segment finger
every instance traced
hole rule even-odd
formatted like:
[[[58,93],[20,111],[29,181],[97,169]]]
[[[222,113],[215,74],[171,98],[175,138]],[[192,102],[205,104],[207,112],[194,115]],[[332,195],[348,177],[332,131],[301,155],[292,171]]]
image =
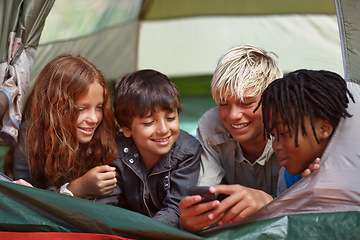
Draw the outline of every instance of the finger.
[[[114,192],[113,191],[116,186],[116,184],[112,185],[110,185],[105,187],[101,190],[101,194],[100,196],[106,195],[112,193],[110,192]]]
[[[316,158],[313,163],[312,162],[309,166],[309,168],[312,172],[314,170],[318,170],[320,167],[319,162],[320,164],[320,158]]]
[[[108,165],[102,165],[100,166],[99,166],[92,168],[97,170],[95,171],[100,173],[103,172],[115,172],[116,168]]]
[[[252,209],[249,207],[250,208],[246,208],[233,218],[230,220],[228,221],[231,223],[235,223],[240,221],[255,213],[256,212],[258,211],[254,209]]]
[[[320,158],[316,158],[314,162],[313,161],[313,166],[314,170],[318,170],[320,168],[320,164],[319,164],[320,162]]]
[[[206,212],[201,214],[195,214],[193,213],[197,211],[195,210],[193,211],[189,211],[187,212],[192,213],[187,216],[183,215],[185,214],[180,214],[181,225],[188,229],[195,231],[198,231],[203,229],[217,222],[222,218],[223,214],[221,215],[215,215],[210,212]],[[196,207],[201,205],[207,205],[210,203],[206,203],[202,204],[197,204]],[[196,208],[195,207],[194,205],[194,207],[188,209],[188,210]],[[214,202],[213,205],[217,205]]]
[[[208,212],[219,206],[220,202],[216,200],[204,203],[199,203],[202,199],[200,195],[196,195],[192,196],[186,197],[187,199],[184,198],[179,204],[179,208],[180,214],[182,218],[191,218]],[[193,203],[195,204],[189,206],[187,201],[194,201],[189,199],[192,198],[196,198],[196,203]],[[216,217],[218,214],[214,216]]]
[[[218,207],[214,210],[211,212],[217,216],[221,214],[224,214],[222,215],[227,216],[224,221],[228,221],[234,217],[240,210],[237,210],[237,212],[233,212],[238,208],[245,204],[243,202],[244,196],[244,192],[240,192],[240,191],[231,195],[221,201],[219,207]],[[244,208],[245,208],[245,206],[241,207]],[[234,207],[237,206],[237,208]]]
[[[202,199],[203,198],[199,195],[196,195],[192,196],[188,196],[182,199],[179,203],[179,209],[185,209],[190,207],[197,203],[199,203]]]
[[[228,208],[228,209],[224,215],[224,216],[219,223],[219,225],[221,225],[225,223],[229,222],[233,219],[241,214],[247,207],[248,206],[246,202],[243,201],[239,201],[236,205],[235,203],[231,208]],[[242,215],[241,218],[243,218]]]
[[[210,213],[205,213],[203,214],[190,219],[187,223],[187,226],[191,226],[193,230],[197,230],[198,231],[202,230],[218,222],[223,216],[224,215],[215,216]]]
[[[314,164],[313,166],[313,170],[319,170],[320,169],[320,165],[318,164]]]
[[[100,179],[105,180],[116,180],[116,172],[110,171],[112,172],[102,172],[100,178]]]
[[[224,194],[229,195],[233,194],[235,192],[240,191],[243,187],[240,185],[219,185],[211,187],[210,187],[209,191],[213,193],[220,193]]]
[[[219,201],[213,201],[211,202],[197,204],[191,207],[184,209],[180,210],[180,219],[183,226],[189,229],[194,230],[200,230],[217,222],[221,217],[210,212],[208,211],[215,208],[219,205]]]
[[[98,186],[101,188],[103,188],[109,186],[116,185],[117,181],[117,179],[116,178],[113,178],[104,180],[98,182]]]
[[[311,171],[310,169],[306,169],[302,172],[301,176],[302,178],[310,175]]]

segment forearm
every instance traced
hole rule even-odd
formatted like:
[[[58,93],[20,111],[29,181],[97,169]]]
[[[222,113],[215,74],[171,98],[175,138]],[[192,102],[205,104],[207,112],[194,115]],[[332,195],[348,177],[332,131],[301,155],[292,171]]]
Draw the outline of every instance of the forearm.
[[[153,218],[157,220],[165,223],[176,227],[180,227],[179,211],[177,206],[170,206],[163,208],[157,212]]]

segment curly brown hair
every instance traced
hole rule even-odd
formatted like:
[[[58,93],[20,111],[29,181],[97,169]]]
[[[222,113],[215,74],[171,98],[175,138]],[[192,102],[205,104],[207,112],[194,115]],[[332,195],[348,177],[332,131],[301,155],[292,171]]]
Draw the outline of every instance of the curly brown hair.
[[[27,133],[27,151],[31,177],[36,187],[45,188],[52,186],[58,187],[79,177],[95,166],[112,163],[115,158],[117,149],[115,141],[116,129],[114,115],[112,110],[108,87],[103,75],[95,66],[82,56],[66,54],[56,57],[44,67],[37,78],[32,91],[26,103],[25,120],[28,124]],[[104,89],[103,119],[90,142],[82,144],[77,141],[77,131],[76,120],[80,114],[75,105],[76,99],[87,94],[90,85],[97,81]]]

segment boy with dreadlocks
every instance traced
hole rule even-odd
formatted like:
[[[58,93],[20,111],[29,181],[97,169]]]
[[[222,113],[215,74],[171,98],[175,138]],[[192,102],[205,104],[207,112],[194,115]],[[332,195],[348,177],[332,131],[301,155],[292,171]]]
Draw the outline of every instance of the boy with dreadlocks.
[[[258,109],[262,103],[262,111],[265,133],[269,139],[273,135],[275,138],[272,145],[280,165],[286,168],[287,172],[293,175],[299,174],[306,169],[309,164],[316,158],[320,158],[325,150],[329,142],[331,137],[341,118],[351,117],[352,116],[347,110],[349,99],[347,95],[355,102],[353,97],[347,87],[346,83],[342,77],[335,73],[327,71],[297,70],[280,79],[274,81],[266,88],[261,98]]]

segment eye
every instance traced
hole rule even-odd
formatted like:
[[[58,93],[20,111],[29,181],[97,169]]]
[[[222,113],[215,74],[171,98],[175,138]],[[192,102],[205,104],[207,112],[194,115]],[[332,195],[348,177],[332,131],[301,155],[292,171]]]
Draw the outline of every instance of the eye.
[[[85,111],[85,108],[81,107],[77,107],[77,109],[80,113],[81,112]]]
[[[281,131],[283,132],[279,132],[279,136],[284,137],[288,135],[290,136],[290,131]]]
[[[96,107],[96,109],[102,111],[103,109],[103,105],[100,105]]]
[[[221,107],[225,107],[229,105],[227,102],[220,102],[219,105]]]
[[[250,101],[248,102],[243,102],[242,105],[248,107],[252,106],[255,102],[254,101]]]
[[[148,122],[144,122],[143,125],[145,126],[149,126],[153,124],[154,122],[155,121],[150,121]]]
[[[172,121],[176,120],[176,116],[172,117],[167,117],[166,119],[170,121]]]

